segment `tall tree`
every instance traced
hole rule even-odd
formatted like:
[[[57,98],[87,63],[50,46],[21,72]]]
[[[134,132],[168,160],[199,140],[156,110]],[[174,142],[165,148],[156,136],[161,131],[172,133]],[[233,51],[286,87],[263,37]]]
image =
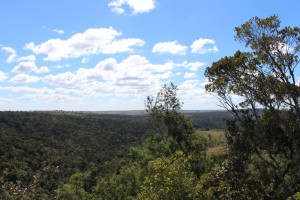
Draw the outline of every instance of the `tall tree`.
[[[194,131],[193,126],[191,120],[182,113],[180,111],[182,104],[177,97],[177,93],[178,89],[172,82],[169,86],[165,85],[157,94],[156,98],[151,97],[153,96],[148,96],[145,105],[146,110],[150,115],[154,125],[155,125],[162,137],[162,138],[166,139],[166,137],[172,137],[180,149],[188,157],[188,152],[191,145],[190,136]]]
[[[210,83],[206,85],[206,90],[210,92],[216,92],[220,98],[221,105],[230,111],[236,119],[228,123],[228,128],[227,137],[231,151],[236,156],[231,158],[240,168],[245,163],[249,163],[250,156],[254,155],[265,165],[271,170],[265,172],[265,184],[270,184],[270,194],[283,187],[284,194],[292,194],[299,190],[300,158],[300,107],[299,103],[300,89],[298,80],[299,72],[297,68],[299,63],[300,39],[300,31],[299,27],[281,27],[281,22],[277,14],[263,19],[254,17],[239,27],[235,27],[236,34],[235,39],[244,44],[251,51],[247,52],[237,51],[233,56],[225,57],[212,64],[212,66],[206,69],[205,74]],[[243,166],[245,171],[247,165]]]
[[[192,142],[195,131],[191,119],[189,118],[180,111],[183,103],[179,101],[177,97],[177,93],[178,89],[172,82],[169,86],[165,85],[157,94],[156,98],[148,95],[145,105],[146,110],[149,114],[154,124],[158,130],[162,138],[166,141],[170,138],[174,141],[174,145],[170,149],[178,150],[182,151],[186,157],[189,161],[192,167],[192,171],[199,177],[204,170],[205,166],[204,160],[206,155],[205,151],[207,147],[204,141],[200,144],[194,145]],[[188,158],[190,154],[192,157]]]

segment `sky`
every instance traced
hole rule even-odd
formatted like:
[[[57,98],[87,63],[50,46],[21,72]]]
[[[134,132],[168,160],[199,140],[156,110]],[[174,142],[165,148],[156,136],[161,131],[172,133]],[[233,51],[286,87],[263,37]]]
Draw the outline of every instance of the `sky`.
[[[284,1],[278,0],[183,0],[49,0],[0,0],[0,110],[24,110],[28,111],[43,110],[90,111],[125,110],[143,110],[146,97],[150,95],[155,95],[163,85],[172,82],[179,87],[178,95],[179,99],[184,102],[183,110],[210,110],[219,109],[217,97],[206,92],[204,87],[207,81],[203,74],[206,68],[223,57],[233,55],[238,49],[244,49],[243,45],[234,40],[234,27],[239,26],[255,16],[264,18],[274,14],[278,14],[283,26],[300,26],[300,1],[296,0]]]

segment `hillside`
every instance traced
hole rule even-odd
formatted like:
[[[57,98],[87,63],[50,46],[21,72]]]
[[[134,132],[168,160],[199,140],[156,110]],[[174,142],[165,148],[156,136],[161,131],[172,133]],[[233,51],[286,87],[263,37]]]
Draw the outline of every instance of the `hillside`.
[[[80,116],[74,116],[65,114],[57,115],[47,113],[33,112],[0,112],[0,150],[1,160],[0,162],[1,182],[11,182],[15,183],[20,180],[24,186],[36,181],[36,187],[39,188],[39,193],[44,193],[49,195],[57,188],[59,181],[69,176],[77,170],[94,169],[96,174],[105,171],[105,162],[117,157],[124,157],[129,147],[139,144],[143,141],[152,130],[149,124],[145,120],[135,121],[127,119],[92,118]]]
[[[87,112],[72,112],[54,111],[52,112],[0,112],[0,153],[1,157],[0,164],[0,180],[4,188],[12,188],[16,190],[23,188],[31,188],[31,192],[41,199],[43,195],[49,197],[53,197],[55,191],[62,182],[78,171],[88,171],[93,174],[87,182],[86,188],[91,189],[96,183],[96,177],[102,174],[106,174],[118,170],[122,162],[126,162],[130,148],[142,145],[147,137],[155,133],[155,129],[151,125],[147,114],[140,112],[125,112],[121,114],[117,112],[111,113]],[[224,124],[221,117],[229,117],[228,113],[224,112],[187,112],[186,114],[192,118],[194,122],[194,126],[202,129],[213,128],[222,128]],[[0,194],[6,192],[3,189]]]

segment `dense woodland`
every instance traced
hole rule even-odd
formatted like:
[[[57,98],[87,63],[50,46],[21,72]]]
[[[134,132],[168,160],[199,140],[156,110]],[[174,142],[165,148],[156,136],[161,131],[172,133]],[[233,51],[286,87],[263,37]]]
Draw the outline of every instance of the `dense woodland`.
[[[137,194],[138,186],[128,186],[130,182],[126,176],[133,176],[135,172],[132,163],[137,162],[144,162],[145,169],[149,158],[137,159],[143,151],[154,151],[146,156],[157,157],[164,154],[155,151],[156,146],[162,145],[160,139],[155,135],[156,129],[150,122],[149,116],[145,115],[107,115],[90,113],[58,112],[0,112],[0,150],[1,160],[0,164],[1,176],[1,195],[3,199],[51,199],[55,198],[62,199],[82,199],[84,195],[86,199],[90,199],[93,193],[97,194],[95,199],[110,199],[114,196],[101,197],[102,193],[108,195],[117,195],[118,200],[127,197],[133,197]],[[229,117],[229,112],[212,112],[190,113],[189,116],[205,121],[204,125],[195,121],[195,125],[205,130],[224,126],[224,121],[219,121],[220,114]],[[210,145],[218,146],[216,141],[224,141],[223,131],[219,131],[215,139],[215,143]],[[99,192],[101,183],[107,186],[105,190]],[[208,137],[210,131],[205,131],[204,135]],[[129,187],[123,191],[122,187]],[[208,119],[213,119],[210,124]],[[127,172],[123,170],[133,170]],[[129,189],[133,192],[125,191]]]
[[[76,172],[88,170],[95,175],[101,174],[114,167],[105,163],[115,158],[123,158],[127,153],[129,146],[140,144],[147,136],[151,132],[151,128],[148,123],[143,120],[136,122],[129,120],[121,120],[105,118],[92,118],[68,115],[66,114],[52,114],[36,112],[0,112],[1,146],[1,161],[0,166],[2,173],[1,180],[2,186],[2,196],[7,192],[12,194],[20,189],[23,192],[31,193],[40,198],[40,195],[50,197],[54,197],[54,193],[61,182]],[[94,184],[95,178],[86,184]],[[12,191],[5,191],[7,189],[17,187]]]
[[[297,67],[299,63],[300,41],[300,27],[281,27],[279,17],[275,15],[262,19],[255,17],[235,29],[236,33],[235,39],[245,45],[247,52],[238,51],[232,56],[224,57],[206,69],[205,74],[209,82],[206,86],[206,91],[219,95],[221,106],[228,111],[200,112],[181,112],[182,103],[177,96],[178,88],[172,83],[163,87],[155,97],[149,96],[145,101],[145,108],[147,115],[132,116],[120,115],[104,115],[89,113],[59,112],[0,112],[0,143],[1,159],[0,165],[1,199],[87,199],[121,199],[177,200],[188,199],[300,199],[300,91]]]

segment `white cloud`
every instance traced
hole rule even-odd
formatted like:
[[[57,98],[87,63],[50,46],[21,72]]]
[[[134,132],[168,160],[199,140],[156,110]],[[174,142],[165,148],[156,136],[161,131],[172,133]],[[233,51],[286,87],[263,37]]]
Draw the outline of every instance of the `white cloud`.
[[[174,75],[172,72],[173,71],[168,71],[162,74],[155,75],[156,78],[161,79],[167,79]]]
[[[216,45],[214,45],[215,43],[215,41],[211,39],[201,38],[199,38],[192,43],[191,47],[192,51],[190,52],[195,53],[203,54],[210,53],[214,53],[218,52],[218,49]]]
[[[86,80],[95,79],[99,79],[108,80],[113,78],[114,76],[115,78],[115,70],[114,70],[117,64],[117,61],[113,58],[108,58],[98,63],[95,68],[82,68],[78,69],[77,73],[76,73],[78,77],[80,77],[81,81],[82,79]]]
[[[1,71],[0,72],[0,82],[4,82],[8,77],[7,74]]]
[[[33,88],[26,86],[20,86],[16,87],[12,86],[6,87],[0,86],[0,90],[10,91],[15,92],[42,92],[48,90],[47,88]]]
[[[103,48],[102,53],[105,54],[112,54],[126,52],[131,52],[133,51],[132,47],[135,46],[142,46],[146,43],[144,41],[140,39],[130,38],[128,39],[123,39],[115,41],[109,44],[104,47]]]
[[[185,79],[196,78],[197,78],[197,75],[194,73],[185,72],[184,77]]]
[[[107,5],[110,7],[112,7],[112,11],[118,14],[121,14],[125,12],[124,8],[122,7],[126,6],[130,6],[128,7],[133,10],[131,14],[135,15],[136,14],[144,13],[148,12],[152,10],[156,7],[156,3],[155,0],[114,0]]]
[[[164,64],[158,65],[151,64],[148,59],[142,56],[138,55],[131,55],[119,63],[113,58],[109,58],[99,62],[94,68],[81,68],[76,72],[77,76],[82,80],[91,80],[93,79],[118,82],[118,80],[122,80],[123,84],[125,81],[123,80],[130,80],[132,82],[143,79],[146,80],[149,78],[154,77],[154,74],[159,75],[160,73],[160,77],[166,77],[166,74],[162,75],[161,73],[168,72],[174,68],[174,64],[170,62]],[[126,81],[126,83],[130,82],[130,81]]]
[[[55,102],[56,107],[57,106],[57,102],[68,102],[77,100],[79,96],[87,94],[83,91],[82,91],[71,89],[61,88],[49,89],[45,87],[39,88],[35,88],[24,86],[17,86],[4,87],[0,86],[0,90],[19,93],[17,92],[24,92],[25,94],[17,99],[18,101],[23,100],[28,101],[33,101],[42,102],[41,109],[45,109],[45,102]]]
[[[35,83],[39,81],[40,79],[40,78],[35,76],[31,76],[27,74],[17,74],[16,76],[12,77],[9,81],[9,82],[16,83]]]
[[[35,66],[35,62],[30,61],[27,61],[23,62],[18,63],[18,65],[13,68],[12,71],[14,73],[29,73],[37,70],[38,69],[36,65]]]
[[[23,96],[23,99],[27,99],[33,101],[39,101],[46,102],[44,101],[60,102],[73,102],[77,99],[69,95],[61,94],[55,94],[57,95],[49,94],[27,94]]]
[[[165,72],[171,70],[175,67],[173,62],[168,62],[164,64],[160,64],[154,65],[156,64],[151,64],[149,60],[145,57],[138,55],[130,55],[130,56],[123,60],[120,64],[120,69],[124,69],[122,70],[127,73],[131,73],[131,70],[133,70],[133,72],[150,72],[154,73],[161,72]]]
[[[188,70],[195,71],[196,71],[201,67],[205,66],[205,63],[201,62],[191,62],[187,64],[186,67],[190,69]]]
[[[219,102],[217,97],[213,96],[206,92],[204,88],[202,83],[198,80],[187,80],[178,85],[179,90],[178,93],[179,98],[184,102],[184,108],[182,109],[192,109],[192,110],[199,109],[205,110],[210,109],[214,109],[218,108],[219,110],[219,107],[217,106]]]
[[[176,66],[181,67],[187,68],[191,71],[196,71],[200,68],[206,65],[206,63],[197,61],[198,62],[190,62],[184,61],[184,62],[176,64]]]
[[[14,61],[15,61],[16,57],[17,57],[17,53],[13,48],[9,47],[2,47],[2,51],[3,50],[10,54],[6,61],[6,62],[10,63]]]
[[[60,34],[64,34],[64,30],[58,29],[53,29],[52,31],[57,33]]]
[[[78,79],[76,75],[69,71],[64,73],[56,75],[48,75],[44,77],[44,81],[50,84],[61,85],[65,85],[74,86]]]
[[[167,62],[163,64],[153,64],[145,57],[138,55],[131,55],[119,62],[114,58],[109,58],[101,61],[93,68],[79,68],[75,73],[70,72],[54,75],[49,75],[44,78],[44,81],[50,84],[71,86],[76,87],[85,92],[87,96],[97,96],[105,94],[109,94],[119,96],[139,96],[139,97],[148,95],[152,90],[157,90],[164,81],[174,75],[172,71],[176,65],[172,62]]]
[[[162,42],[155,44],[152,50],[153,53],[168,53],[178,55],[182,55],[186,54],[186,52],[188,48],[187,46],[179,45],[177,41],[174,41],[170,42]]]
[[[49,68],[44,66],[39,68],[38,68],[35,63],[36,59],[35,55],[30,55],[28,56],[24,56],[19,58],[18,61],[19,61],[18,65],[15,66],[12,70],[13,73],[29,73],[34,72],[38,74],[47,73],[51,70],[47,69]]]
[[[137,46],[144,46],[144,41],[140,39],[132,38],[117,40],[116,37],[121,35],[121,33],[110,27],[111,28],[107,28],[89,29],[82,33],[75,34],[66,40],[58,39],[51,39],[38,45],[34,44],[33,42],[26,44],[25,48],[31,50],[37,54],[45,54],[48,56],[43,60],[54,61],[58,61],[62,59],[75,58],[82,56],[86,56],[103,53],[104,54],[112,54],[124,52],[128,52],[133,51],[132,47]]]
[[[7,104],[15,102],[11,99],[5,98],[0,98],[0,103],[3,104]]]
[[[112,66],[107,67],[107,65],[99,64],[97,69],[101,69],[98,67],[101,66],[103,78],[110,85],[106,88],[108,91],[112,90],[115,94],[129,96],[127,95],[140,96],[146,95],[153,90],[157,89],[162,81],[172,76],[171,70],[175,67],[173,62],[169,62],[162,64],[154,64],[150,63],[148,59],[142,56],[138,55],[131,55],[119,63],[115,61],[111,60]],[[103,66],[106,66],[106,71],[103,70]]]
[[[35,73],[40,74],[42,74],[50,72],[50,69],[48,67],[44,66],[40,67],[39,69],[35,70]]]
[[[59,88],[50,89],[45,87],[39,88],[35,88],[24,86],[14,86],[4,87],[0,86],[0,90],[10,91],[15,92],[23,92],[41,94],[51,95],[64,94],[75,95],[86,94],[86,92],[84,91],[77,90],[58,87]]]
[[[57,64],[59,65],[55,65],[54,68],[58,69],[62,69],[66,67],[63,65]]]
[[[197,87],[198,89],[201,84],[202,83],[198,80],[188,80],[183,82],[179,85],[181,86],[178,86],[180,90],[178,90],[182,92],[180,93],[186,93],[191,95],[195,95],[192,93],[190,93],[190,91],[196,89]],[[202,91],[201,92],[202,94]]]
[[[19,63],[20,61],[24,61],[35,62],[36,60],[36,59],[35,55],[31,55],[27,56],[24,56],[18,59]]]

